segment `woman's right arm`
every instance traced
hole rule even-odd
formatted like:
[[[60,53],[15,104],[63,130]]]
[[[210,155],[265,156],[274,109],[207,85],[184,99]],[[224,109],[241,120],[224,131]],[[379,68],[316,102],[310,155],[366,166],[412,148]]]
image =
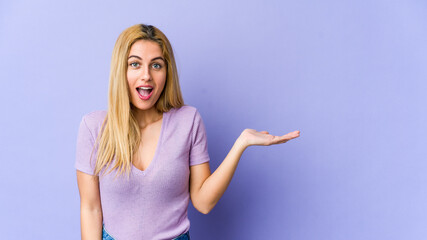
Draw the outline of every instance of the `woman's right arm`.
[[[81,231],[81,240],[98,240],[102,239],[102,211],[100,199],[99,186],[99,176],[94,177],[81,171],[77,170],[77,181],[79,190],[80,198],[80,209]]]

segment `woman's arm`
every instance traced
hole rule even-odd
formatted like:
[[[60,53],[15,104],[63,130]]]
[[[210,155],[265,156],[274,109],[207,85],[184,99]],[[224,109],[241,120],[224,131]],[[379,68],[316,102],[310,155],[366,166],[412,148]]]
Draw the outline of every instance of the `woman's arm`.
[[[284,143],[299,136],[300,131],[295,131],[282,136],[274,136],[265,131],[258,132],[253,129],[245,129],[236,141],[227,156],[213,174],[210,173],[209,163],[207,163],[196,165],[190,167],[190,193],[193,206],[204,215],[210,212],[220,199],[230,183],[236,169],[241,156],[246,148],[252,145],[261,145],[268,146],[268,145]]]
[[[99,188],[99,177],[94,177],[90,175],[77,170],[77,179],[80,197],[80,208],[81,230],[81,240],[97,240],[102,239],[102,211],[100,199]]]

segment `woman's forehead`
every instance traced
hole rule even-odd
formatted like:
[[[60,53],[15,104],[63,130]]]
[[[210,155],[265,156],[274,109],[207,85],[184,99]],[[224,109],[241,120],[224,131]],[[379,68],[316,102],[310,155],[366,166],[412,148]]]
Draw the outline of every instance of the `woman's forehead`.
[[[129,56],[137,54],[140,55],[148,56],[152,56],[156,57],[158,56],[162,56],[162,50],[159,45],[158,43],[148,40],[137,40],[132,46],[129,53]]]

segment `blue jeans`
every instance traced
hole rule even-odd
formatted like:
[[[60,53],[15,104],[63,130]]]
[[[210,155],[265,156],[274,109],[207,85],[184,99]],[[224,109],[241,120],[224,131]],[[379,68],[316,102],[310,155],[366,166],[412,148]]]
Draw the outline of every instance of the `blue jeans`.
[[[102,240],[115,240],[105,229],[103,223]],[[177,237],[172,239],[173,240],[190,240],[190,235],[188,230],[187,232],[182,234]]]
[[[103,223],[102,234],[102,240],[116,240],[105,230],[104,225]]]

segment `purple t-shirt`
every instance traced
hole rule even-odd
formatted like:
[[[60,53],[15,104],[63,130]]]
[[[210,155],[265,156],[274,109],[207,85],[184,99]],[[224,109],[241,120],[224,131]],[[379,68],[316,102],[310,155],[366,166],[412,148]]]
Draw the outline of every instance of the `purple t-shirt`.
[[[187,210],[190,198],[189,191],[189,182],[190,166],[210,161],[208,153],[206,132],[204,124],[196,107],[185,105],[180,108],[175,108],[163,113],[163,117],[160,136],[153,160],[145,170],[141,171],[133,165],[129,181],[125,176],[120,176],[113,180],[117,169],[108,174],[99,177],[99,184],[104,226],[107,232],[117,240],[152,239],[171,239],[189,230],[190,222],[187,216]],[[108,111],[93,111],[83,116],[79,129],[77,143],[75,169],[93,175],[97,150],[96,146],[91,160],[90,155],[104,119]],[[108,170],[114,166],[113,162]]]

